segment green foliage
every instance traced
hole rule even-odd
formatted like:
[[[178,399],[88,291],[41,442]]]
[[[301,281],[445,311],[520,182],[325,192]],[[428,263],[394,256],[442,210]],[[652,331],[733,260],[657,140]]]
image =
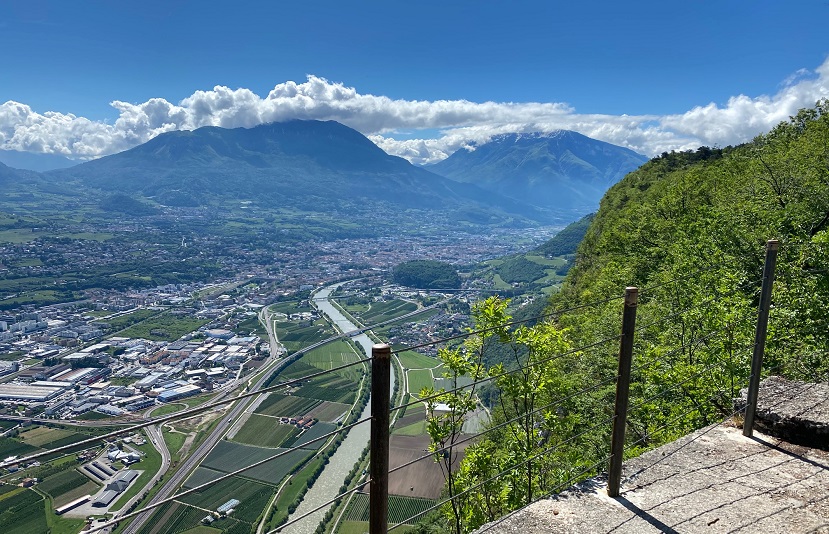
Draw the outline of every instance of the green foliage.
[[[530,283],[546,276],[546,271],[543,266],[529,260],[522,256],[518,256],[505,260],[498,268],[498,273],[505,282],[510,283]]]
[[[494,352],[501,363],[478,373],[495,378],[487,399],[491,401],[493,430],[468,447],[459,467],[448,476],[447,492],[460,496],[458,508],[443,508],[455,532],[467,531],[523,505],[539,495],[560,490],[577,475],[603,465],[608,451],[622,304],[620,298],[626,285],[643,288],[639,299],[627,434],[628,456],[664,443],[733,413],[732,400],[748,382],[765,241],[776,237],[780,244],[764,372],[821,382],[829,373],[829,339],[825,306],[829,293],[829,104],[824,101],[748,144],[733,148],[661,155],[626,177],[607,193],[578,250],[577,257],[561,292],[553,297],[552,308],[571,310],[556,317],[556,323],[500,331],[497,344],[484,351],[483,362]],[[451,401],[449,414],[428,423],[435,444],[450,443],[461,411],[471,409],[473,401],[463,394]],[[440,353],[454,373],[464,372],[466,348]],[[499,305],[488,302],[475,310],[476,328],[487,328]]]
[[[414,260],[399,264],[392,272],[394,282],[404,286],[427,289],[453,289],[460,288],[461,282],[456,269],[452,265],[442,262],[431,260]]]
[[[553,257],[574,254],[587,232],[596,214],[590,214],[570,224],[549,240],[536,248],[535,251],[548,257]]]

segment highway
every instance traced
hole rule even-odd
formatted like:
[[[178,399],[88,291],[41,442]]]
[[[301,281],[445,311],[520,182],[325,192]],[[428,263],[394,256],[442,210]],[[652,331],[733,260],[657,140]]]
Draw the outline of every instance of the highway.
[[[223,416],[213,431],[188,457],[164,485],[153,497],[148,504],[154,504],[171,496],[177,490],[187,477],[201,462],[207,455],[249,404],[255,400],[257,396],[252,396],[232,405],[225,417]],[[264,367],[260,377],[250,389],[251,393],[259,390],[274,370],[285,366],[285,361],[278,362],[272,361]],[[140,528],[154,513],[155,509],[151,509],[136,516],[127,527],[123,530],[123,534],[135,534]],[[271,339],[272,348],[277,343],[275,335]],[[272,328],[268,328],[269,334],[272,332]]]

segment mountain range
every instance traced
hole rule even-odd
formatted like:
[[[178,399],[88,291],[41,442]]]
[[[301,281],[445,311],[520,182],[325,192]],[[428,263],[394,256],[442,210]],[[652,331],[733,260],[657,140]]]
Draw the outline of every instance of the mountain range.
[[[246,128],[203,127],[196,130],[168,132],[130,150],[73,166],[41,173],[14,170],[0,163],[0,182],[22,184],[16,194],[66,196],[74,202],[93,203],[101,210],[139,216],[161,213],[161,209],[194,208],[226,209],[244,204],[251,208],[322,214],[341,219],[386,217],[393,222],[395,214],[430,213],[445,220],[488,226],[521,226],[564,222],[595,208],[608,186],[646,159],[634,152],[567,131],[549,135],[503,135],[470,151],[463,149],[441,163],[425,169],[388,154],[357,131],[333,121],[305,121],[295,120]]]
[[[473,183],[490,191],[510,197],[525,203],[551,210],[568,211],[577,215],[583,215],[595,210],[606,190],[627,174],[646,162],[648,158],[629,149],[593,139],[573,131],[559,130],[551,133],[507,134],[494,137],[489,142],[457,151],[446,159],[426,167],[433,172],[464,183]]]

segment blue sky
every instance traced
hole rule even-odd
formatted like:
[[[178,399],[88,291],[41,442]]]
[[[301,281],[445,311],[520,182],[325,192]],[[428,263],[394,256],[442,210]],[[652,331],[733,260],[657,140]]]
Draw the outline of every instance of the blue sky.
[[[133,2],[23,0],[0,3],[0,50],[4,50],[0,81],[0,102],[24,105],[0,111],[0,147],[51,152],[87,158],[125,149],[167,129],[205,125],[250,126],[260,121],[290,118],[333,118],[357,128],[388,150],[418,162],[438,159],[457,147],[501,131],[567,127],[648,153],[671,148],[744,141],[785,116],[792,106],[824,94],[829,42],[823,21],[829,20],[829,3],[824,1],[596,2],[449,1],[267,2],[151,1]],[[299,93],[315,102],[313,114],[289,93],[276,111],[251,100],[251,94],[265,100],[275,87],[290,81],[300,85]],[[181,105],[197,91],[212,92],[216,86],[248,92],[218,95],[210,104]],[[338,86],[353,92],[345,108],[320,104],[320,98],[338,98]],[[217,98],[241,99],[234,118],[214,105]],[[378,103],[367,96],[403,103],[378,115]],[[723,113],[740,94],[750,100],[734,113]],[[165,111],[145,104],[159,98],[173,106]],[[795,98],[783,93],[801,83],[809,84]],[[308,74],[325,82],[315,89],[306,87]],[[712,103],[716,108],[689,118],[684,115]],[[733,120],[724,128],[698,123]],[[472,109],[461,102],[496,104]],[[26,136],[16,133],[21,124],[32,127]],[[375,114],[373,121],[363,117],[364,108]],[[544,106],[508,107],[510,102]],[[635,117],[635,124],[625,124],[625,116]],[[139,107],[113,106],[115,101]]]

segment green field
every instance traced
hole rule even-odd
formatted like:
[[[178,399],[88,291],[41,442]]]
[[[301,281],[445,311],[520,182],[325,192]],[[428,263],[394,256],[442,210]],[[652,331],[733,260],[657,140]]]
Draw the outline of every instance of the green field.
[[[418,306],[413,303],[400,300],[393,300],[385,302],[373,302],[368,310],[359,315],[360,321],[367,325],[388,321],[410,312],[417,310]]]
[[[176,533],[199,526],[201,519],[206,516],[206,512],[198,508],[177,502],[172,502],[159,507],[155,513],[151,516],[150,520],[141,527],[138,531],[139,534],[172,534]]]
[[[415,524],[419,518],[411,520],[411,518],[435,505],[436,501],[429,499],[406,497],[394,495],[389,495],[389,501],[388,520],[390,524],[404,523],[409,524]],[[369,495],[364,493],[356,493],[352,499],[347,510],[345,511],[343,519],[346,521],[363,522],[368,522],[369,518]]]
[[[347,341],[342,340],[338,340],[322,346],[309,352],[299,360],[319,370],[327,370],[357,361],[360,357],[354,351],[352,347]],[[340,376],[356,381],[358,381],[364,368],[361,364],[335,372]]]
[[[255,446],[276,448],[297,435],[299,431],[295,426],[288,424],[282,424],[274,417],[265,416],[254,413],[250,415],[248,419],[242,427],[231,440],[236,442]]]
[[[295,392],[295,395],[314,399],[351,404],[353,403],[356,396],[356,384],[350,381],[344,387],[339,387],[333,386],[337,382],[333,382],[314,384],[303,386]]]
[[[19,434],[19,438],[32,446],[41,447],[49,443],[74,434],[72,431],[60,429],[56,429],[43,426],[37,426]]]
[[[304,415],[321,402],[319,400],[302,397],[270,393],[266,399],[256,408],[255,413],[283,417],[299,417]]]
[[[423,419],[417,422],[399,428],[395,426],[392,432],[393,434],[398,435],[413,436],[426,435],[426,422],[425,417]]]
[[[336,430],[337,425],[326,423],[317,423],[303,433],[295,442],[291,444],[291,447],[303,447],[307,449],[318,449],[324,445],[327,442],[328,438],[319,440],[309,444],[310,441]]]
[[[66,492],[70,491],[85,484],[91,480],[74,469],[68,469],[55,475],[47,477],[44,481],[40,482],[37,487],[41,491],[49,494],[54,498],[58,497]]]
[[[32,489],[15,488],[10,491],[0,494],[0,531],[4,534],[44,534],[48,532],[46,510],[43,496]]]
[[[407,371],[409,392],[413,395],[418,396],[422,388],[430,388],[434,386],[434,382],[432,376],[432,371],[428,369],[424,369],[422,370],[411,370]]]
[[[301,349],[313,343],[335,335],[333,328],[324,319],[318,319],[312,322],[308,321],[279,321],[275,322],[276,333],[280,341],[288,351],[293,352]]]
[[[402,366],[407,369],[421,369],[438,367],[441,363],[438,359],[412,351],[405,351],[398,354],[397,355]]]
[[[203,467],[227,473],[231,472],[265,459],[285,450],[281,448],[271,449],[254,447],[221,440],[202,463]],[[295,450],[242,473],[242,476],[270,483],[276,483],[287,475],[312,454],[310,450]]]
[[[109,325],[112,330],[121,330],[139,322],[161,313],[160,310],[140,309],[133,312],[103,320],[101,321]],[[105,312],[109,314],[113,312]]]
[[[25,353],[21,351],[14,351],[12,352],[6,352],[0,353],[0,360],[5,361],[16,361],[20,359]]]
[[[232,517],[238,520],[251,524],[258,518],[276,490],[273,486],[238,477],[232,477],[212,485],[202,491],[187,495],[179,499],[183,502],[207,509],[214,510],[231,499],[237,499],[241,502],[234,510]],[[205,516],[203,511],[201,517]]]
[[[343,403],[333,403],[328,401],[325,401],[305,414],[309,417],[318,419],[320,421],[330,422],[335,421],[341,417],[348,410],[350,406]]]
[[[40,450],[39,448],[13,438],[0,437],[0,458],[6,458],[12,456],[20,456]]]
[[[208,319],[201,319],[193,317],[184,317],[174,316],[168,313],[164,313],[150,318],[138,324],[135,324],[122,331],[119,335],[126,337],[140,338],[154,340],[160,340],[173,341],[185,334],[191,333],[208,322]]]

